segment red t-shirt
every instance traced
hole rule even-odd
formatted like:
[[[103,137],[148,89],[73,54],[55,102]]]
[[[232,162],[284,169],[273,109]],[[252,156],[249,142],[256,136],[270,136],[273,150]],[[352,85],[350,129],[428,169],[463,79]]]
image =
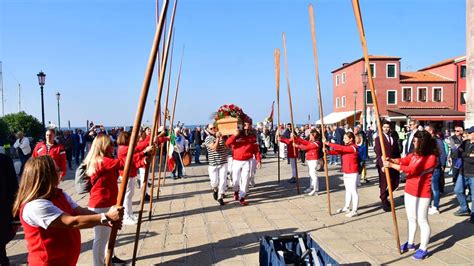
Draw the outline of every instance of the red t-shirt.
[[[62,144],[56,143],[50,146],[50,147],[49,151],[45,142],[39,142],[35,147],[33,151],[32,156],[33,158],[36,157],[43,155],[49,155],[54,161],[61,171],[61,177],[65,177],[67,170],[67,163],[66,152]]]
[[[358,146],[354,144],[346,145],[341,145],[332,143],[328,143],[329,147],[333,148],[333,150],[328,150],[328,154],[335,155],[341,154],[342,165],[342,169],[343,173],[349,174],[354,173],[358,173]]]
[[[427,198],[431,198],[431,180],[432,174],[437,162],[437,158],[435,155],[421,156],[417,155],[413,153],[409,153],[405,158],[400,158],[399,160],[401,171],[407,174],[406,179],[405,192],[411,195],[416,197]]]
[[[290,158],[297,158],[298,156],[298,151],[299,151],[294,145],[293,140],[280,137],[280,142],[282,142],[286,144],[287,146],[287,157]]]
[[[115,205],[117,201],[118,191],[118,187],[117,183],[119,175],[119,170],[123,170],[124,165],[124,161],[122,160],[106,157],[104,157],[102,162],[98,165],[95,172],[91,177],[91,183],[94,184],[91,189],[90,193],[90,197],[88,206],[92,208],[107,208]]]
[[[256,137],[255,135],[250,135],[246,136],[244,135],[240,135],[237,137],[233,135],[226,140],[226,146],[232,147],[233,159],[241,161],[249,160],[255,156],[257,161],[261,161],[260,155],[258,151],[255,151]]]
[[[59,265],[72,266],[77,264],[81,248],[81,237],[79,229],[49,227],[45,229],[39,226],[32,226],[23,220],[23,212],[24,206],[21,207],[20,214],[20,220],[24,230],[28,251],[28,265]],[[55,194],[52,199],[48,199],[58,208],[70,215],[76,215],[76,213],[64,195],[61,189],[56,189]]]
[[[319,141],[313,142],[305,140],[301,138],[296,138],[296,143],[299,144],[301,149],[305,151],[306,151],[306,160],[318,160],[319,158],[319,148],[321,144]]]

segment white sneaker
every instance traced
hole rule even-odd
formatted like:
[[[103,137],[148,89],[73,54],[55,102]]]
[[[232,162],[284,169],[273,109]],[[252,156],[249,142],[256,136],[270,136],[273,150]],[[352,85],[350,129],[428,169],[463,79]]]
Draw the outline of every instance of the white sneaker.
[[[438,214],[440,213],[439,210],[435,207],[433,206],[429,208],[428,213],[430,215]]]
[[[304,190],[304,193],[308,193],[312,191],[313,190],[312,187],[308,187],[308,188]]]
[[[348,212],[345,216],[351,218],[349,217],[354,217],[358,215],[357,211],[350,211],[352,212]]]
[[[350,212],[349,208],[345,207],[344,207],[342,208],[341,208],[337,210],[336,209],[336,213],[343,213],[341,212],[349,213]]]
[[[314,195],[318,196],[318,191],[316,190],[312,190],[309,194],[308,192],[308,196],[314,196]]]
[[[125,225],[136,225],[137,223],[138,222],[130,218],[125,218],[122,223]]]

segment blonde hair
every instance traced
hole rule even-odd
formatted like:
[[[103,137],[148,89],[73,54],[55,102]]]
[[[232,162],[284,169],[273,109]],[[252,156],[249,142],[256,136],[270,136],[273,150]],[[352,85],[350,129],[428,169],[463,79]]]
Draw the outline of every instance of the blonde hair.
[[[363,142],[363,138],[359,135],[355,135],[355,144],[357,145],[361,145]]]
[[[30,158],[25,165],[20,184],[18,193],[15,202],[14,201],[12,212],[15,217],[18,214],[22,206],[27,203],[37,199],[48,199],[52,197],[59,182],[59,175],[56,164],[51,157],[46,155]]]
[[[103,158],[107,156],[107,151],[112,145],[112,143],[109,136],[105,135],[96,136],[86,157],[84,160],[84,165],[85,163],[87,168],[86,173],[88,176],[92,176],[96,172],[96,168],[103,160]]]

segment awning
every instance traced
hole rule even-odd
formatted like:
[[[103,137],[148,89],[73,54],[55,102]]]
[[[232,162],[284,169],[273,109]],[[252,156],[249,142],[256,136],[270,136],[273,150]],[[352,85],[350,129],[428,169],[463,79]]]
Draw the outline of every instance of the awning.
[[[327,124],[334,124],[339,122],[351,116],[354,116],[354,111],[348,111],[346,112],[334,112],[329,114],[324,117],[324,123]],[[319,121],[316,121],[316,124],[321,124],[321,120],[317,120]],[[358,110],[356,111],[356,115],[360,113],[362,111]]]
[[[388,112],[390,117],[403,117],[409,118],[413,120],[426,121],[452,121],[456,120],[456,121],[465,119],[465,113],[463,112],[445,108],[401,108],[399,109],[389,109]]]

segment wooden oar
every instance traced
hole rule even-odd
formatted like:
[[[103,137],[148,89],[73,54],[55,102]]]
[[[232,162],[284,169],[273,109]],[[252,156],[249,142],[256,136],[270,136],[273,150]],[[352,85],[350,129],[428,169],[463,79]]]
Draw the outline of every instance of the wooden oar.
[[[282,33],[283,45],[284,51],[284,55],[285,69],[287,85],[288,91],[289,103],[291,122],[292,126],[291,130],[293,135],[296,134],[292,106],[291,90],[290,88],[289,73],[288,68],[287,55],[286,42],[285,33]],[[297,160],[297,156],[295,159],[296,186],[297,188],[297,193],[299,196],[300,192],[299,181],[298,173]],[[292,139],[293,143],[293,149],[296,156],[296,147],[294,142],[294,138]]]
[[[169,93],[171,76],[172,70],[172,63],[174,47],[174,33],[175,35],[174,29],[169,29],[174,32],[171,35],[173,36],[171,46],[171,53],[169,67],[168,75],[167,94],[165,102],[165,110],[167,109],[168,105],[168,97]],[[155,173],[153,169],[152,187],[151,185],[150,196],[149,208],[148,217],[148,221],[151,221],[152,212],[153,208],[153,197],[154,189]],[[153,157],[155,161],[156,159],[156,153],[157,149],[155,149],[154,152]],[[163,122],[163,128],[166,128],[166,118]],[[163,150],[163,146],[164,145],[160,144],[160,152],[164,151]],[[158,117],[161,117],[161,107],[159,111]],[[159,175],[158,180],[160,180],[161,176],[161,172]],[[155,125],[159,127],[159,124]]]
[[[117,200],[117,206],[122,206],[124,201],[124,197],[129,178],[129,173],[132,161],[132,159],[137,140],[138,132],[142,120],[150,85],[157,56],[158,47],[161,39],[161,33],[163,29],[164,13],[165,15],[168,5],[168,0],[164,0],[164,4],[158,26],[156,30],[152,48],[150,54],[143,84],[135,118],[134,125],[132,129],[131,139],[127,155],[121,184]],[[117,227],[113,227],[109,238],[105,261],[106,266],[110,266],[118,230]]]
[[[171,119],[170,126],[170,137],[173,133],[174,134],[171,130],[173,130],[174,124],[175,113],[177,101],[179,90],[180,79],[181,75],[182,65],[184,54],[184,47],[183,45],[183,50],[177,79],[176,88],[174,97],[173,104]],[[168,143],[167,149],[167,153],[169,153],[171,140]],[[170,171],[173,169],[169,169]]]
[[[154,117],[154,121],[156,121],[159,115],[161,98],[163,89],[163,85],[165,76],[169,50],[171,38],[173,32],[169,29],[165,49],[165,55],[164,55],[158,82],[159,86],[156,102],[159,103],[155,106]],[[135,237],[133,254],[132,265],[135,265],[136,261],[136,256],[138,247],[139,235],[141,227],[142,218],[145,198],[148,180],[149,172],[149,164],[144,168],[146,169],[145,173],[144,184],[142,187],[140,205],[140,209],[138,215],[138,221],[136,229],[136,235]],[[175,0],[171,17],[170,27],[173,27],[176,10],[178,0]],[[155,122],[152,131],[150,141],[150,145],[152,145],[157,131],[157,125]]]
[[[313,7],[310,3],[309,8],[309,12],[311,28],[312,40],[313,46],[313,50],[315,65],[315,72],[317,83],[317,94],[319,110],[321,125],[321,131],[323,143],[326,141],[325,129],[324,118],[323,108],[321,96],[320,79],[319,74],[318,57],[317,53],[316,36],[315,32],[314,13]],[[323,156],[324,170],[326,181],[327,198],[328,210],[329,215],[331,215],[330,187],[328,171],[327,156],[326,149],[323,149]]]
[[[375,110],[375,116],[379,135],[382,135],[382,127],[381,122],[379,118],[379,110],[376,91],[372,76],[372,72],[370,66],[368,51],[362,18],[359,4],[359,0],[352,0],[353,9],[356,21],[358,28],[365,61],[365,67],[367,71],[368,77],[369,87],[373,98],[373,102]],[[389,169],[385,167],[384,170],[390,198],[392,218],[394,227],[394,232],[396,240],[397,249],[401,255],[400,244],[400,240],[397,219],[396,215],[391,182],[390,174]],[[383,136],[379,136],[379,138],[382,154],[382,160],[385,161],[386,157],[385,147],[383,139]]]
[[[274,52],[275,69],[276,79],[276,89],[277,109],[277,128],[275,132],[276,137],[277,136],[279,132],[280,118],[280,103],[279,99],[280,89],[280,51],[277,47]],[[277,153],[278,175],[278,182],[280,182],[280,143],[278,139],[276,142],[277,146],[278,145],[277,149]]]

